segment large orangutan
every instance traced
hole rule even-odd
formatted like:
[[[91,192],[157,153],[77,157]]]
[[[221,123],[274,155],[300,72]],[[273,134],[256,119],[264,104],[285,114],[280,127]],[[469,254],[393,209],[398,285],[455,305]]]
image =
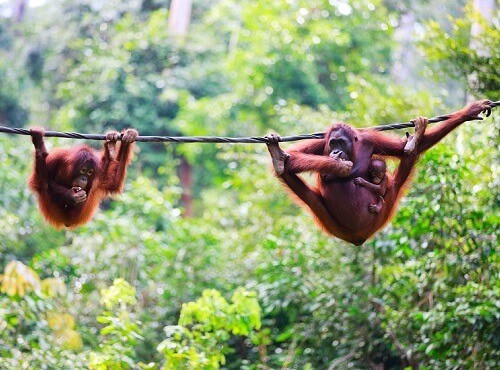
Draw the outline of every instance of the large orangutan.
[[[44,141],[44,129],[36,127],[30,130],[32,141],[35,147],[35,157],[34,168],[29,180],[29,186],[38,196],[38,204],[43,215],[48,222],[58,229],[65,226],[71,228],[84,224],[92,218],[102,200],[112,194],[121,193],[125,180],[127,167],[131,159],[133,144],[139,133],[133,129],[128,129],[124,131],[117,149],[117,143],[121,135],[118,131],[113,131],[106,134],[106,140],[102,151],[97,151],[86,145],[69,148],[55,148],[48,154]]]
[[[286,153],[279,148],[279,137],[275,134],[268,136],[268,147],[276,174],[300,201],[311,210],[317,222],[326,232],[348,242],[358,245],[362,244],[391,219],[418,157],[441,140],[448,133],[466,121],[481,119],[478,115],[484,111],[488,117],[493,106],[490,100],[477,101],[450,115],[448,119],[426,130],[427,120],[423,118],[415,119],[416,134],[408,140],[392,136],[370,129],[356,129],[344,123],[336,123],[328,129],[323,139],[309,141],[292,147]],[[384,197],[384,203],[379,212],[370,212],[370,205],[377,203],[377,197],[365,182],[370,180],[369,169],[373,154],[380,156],[394,157],[401,160],[394,174],[387,174],[386,191]],[[317,174],[317,187],[308,186],[297,174],[302,172],[313,172]]]

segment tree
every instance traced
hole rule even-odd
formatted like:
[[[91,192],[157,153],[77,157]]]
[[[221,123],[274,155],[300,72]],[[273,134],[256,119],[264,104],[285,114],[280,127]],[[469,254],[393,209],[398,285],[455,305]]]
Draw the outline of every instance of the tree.
[[[485,96],[493,100],[498,100],[499,95],[500,78],[496,72],[500,57],[499,53],[500,47],[500,32],[493,22],[489,22],[475,10],[472,6],[468,6],[463,17],[452,20],[453,27],[451,31],[447,31],[434,21],[428,21],[425,36],[420,43],[422,51],[427,55],[429,59],[441,73],[460,79],[464,84],[468,84],[469,92],[476,96]],[[474,75],[473,79],[466,80],[470,75]],[[475,25],[473,35],[470,28]]]

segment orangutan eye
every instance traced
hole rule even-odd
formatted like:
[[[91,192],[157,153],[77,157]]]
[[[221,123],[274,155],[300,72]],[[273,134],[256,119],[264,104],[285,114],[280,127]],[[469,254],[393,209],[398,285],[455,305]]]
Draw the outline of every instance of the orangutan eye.
[[[93,170],[91,169],[87,171],[87,175],[90,176],[93,174]]]
[[[84,167],[80,169],[79,173],[83,175],[84,173],[85,175],[86,169]]]

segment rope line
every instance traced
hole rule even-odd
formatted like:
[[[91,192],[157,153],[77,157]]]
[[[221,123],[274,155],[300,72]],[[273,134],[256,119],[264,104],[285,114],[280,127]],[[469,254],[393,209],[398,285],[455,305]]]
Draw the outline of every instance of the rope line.
[[[138,136],[136,141],[141,142],[163,142],[186,143],[267,143],[267,137],[227,137],[205,136]],[[85,134],[70,132],[45,131],[45,137],[55,137],[75,139],[100,140],[106,140],[106,136],[99,134]],[[325,133],[322,132],[318,133],[306,134],[287,136],[281,137],[281,142],[288,142],[309,139],[320,139],[324,137]],[[383,131],[414,127],[413,122],[406,122],[404,123],[398,123],[369,127],[367,129]],[[30,135],[30,130],[22,128],[15,128],[0,126],[0,132],[5,133],[21,135]],[[436,123],[450,118],[451,114],[442,115],[429,119],[429,123]],[[492,109],[500,104],[500,101],[496,101],[491,104]]]

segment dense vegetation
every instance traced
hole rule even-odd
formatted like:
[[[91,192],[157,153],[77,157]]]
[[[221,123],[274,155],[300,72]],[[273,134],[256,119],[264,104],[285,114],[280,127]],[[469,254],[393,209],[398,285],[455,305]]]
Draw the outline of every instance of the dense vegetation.
[[[26,185],[34,151],[28,137],[0,134],[0,368],[13,369],[160,369],[332,369],[353,368],[492,369],[500,367],[499,205],[498,163],[499,123],[497,111],[493,118],[467,123],[422,158],[395,220],[381,233],[359,248],[321,234],[307,213],[294,204],[271,173],[265,145],[163,144],[138,144],[123,196],[104,203],[92,223],[72,231],[55,231],[44,222]],[[0,1],[0,125],[15,127],[41,125],[50,129],[91,133],[134,126],[144,135],[196,135],[251,136],[274,132],[294,134],[322,131],[332,120],[343,120],[359,127],[404,121],[420,115],[432,116],[462,108],[467,97],[500,99],[498,9],[489,21],[462,2],[426,2],[294,0],[194,0],[188,35],[174,37],[168,32],[169,0],[117,1],[61,0],[42,2],[19,13],[10,13],[10,3]],[[51,146],[75,144],[67,139],[47,139]],[[193,174],[193,183],[183,183],[181,167]],[[184,217],[189,195],[193,195],[192,217]],[[403,33],[403,23],[411,15],[411,33]],[[471,39],[471,24],[481,25],[481,31]]]

